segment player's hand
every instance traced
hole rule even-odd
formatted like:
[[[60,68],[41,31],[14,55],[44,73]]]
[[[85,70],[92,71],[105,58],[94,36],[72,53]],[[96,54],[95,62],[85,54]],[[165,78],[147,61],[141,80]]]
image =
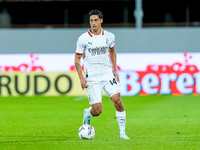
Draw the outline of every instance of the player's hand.
[[[114,70],[113,72],[115,77],[117,81],[118,83],[119,81],[119,76],[117,72],[117,70]]]
[[[81,81],[81,87],[84,91],[85,88],[89,87],[87,84],[87,82],[85,78],[82,78]]]

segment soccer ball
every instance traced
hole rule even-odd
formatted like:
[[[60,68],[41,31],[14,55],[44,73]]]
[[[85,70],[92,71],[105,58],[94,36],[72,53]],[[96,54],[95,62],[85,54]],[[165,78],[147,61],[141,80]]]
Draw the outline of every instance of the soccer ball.
[[[89,124],[85,124],[81,126],[78,131],[78,134],[81,139],[89,139],[90,140],[94,138],[95,134],[95,130],[93,126]]]

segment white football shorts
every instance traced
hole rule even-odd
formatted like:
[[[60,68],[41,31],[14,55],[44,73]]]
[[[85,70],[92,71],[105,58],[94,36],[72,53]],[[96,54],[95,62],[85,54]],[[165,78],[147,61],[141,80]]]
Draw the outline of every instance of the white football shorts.
[[[110,80],[101,81],[97,82],[87,82],[87,83],[89,87],[87,88],[86,89],[87,96],[90,104],[92,105],[93,104],[102,102],[102,89],[103,89],[106,95],[111,98],[114,95],[118,93],[120,93],[120,88],[119,84],[116,80],[115,78],[111,78]]]

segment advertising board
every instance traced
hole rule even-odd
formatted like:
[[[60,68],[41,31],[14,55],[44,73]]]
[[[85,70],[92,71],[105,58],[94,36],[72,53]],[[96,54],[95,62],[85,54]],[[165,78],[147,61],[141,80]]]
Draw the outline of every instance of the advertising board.
[[[200,53],[118,53],[117,58],[117,66],[120,79],[121,93],[124,96],[142,95],[163,94],[181,95],[184,94],[200,94],[200,74],[199,70],[200,66]],[[76,72],[75,73],[74,58],[74,54],[65,53],[61,54],[0,54],[0,95],[3,96],[11,95],[16,96],[21,95],[25,95],[29,96],[34,95],[49,95],[54,96],[62,94],[72,96],[81,95],[85,95],[85,91],[80,88],[80,82]]]

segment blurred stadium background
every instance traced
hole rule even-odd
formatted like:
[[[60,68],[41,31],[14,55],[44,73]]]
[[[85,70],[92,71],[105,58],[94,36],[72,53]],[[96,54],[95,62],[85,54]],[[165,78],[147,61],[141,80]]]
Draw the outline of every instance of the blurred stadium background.
[[[0,0],[0,149],[6,150],[23,149],[57,149],[121,149],[168,150],[199,149],[199,134],[199,121],[200,67],[200,12],[198,0],[70,0]],[[108,98],[103,97],[104,111],[100,116],[91,121],[96,130],[96,137],[91,141],[83,141],[78,139],[77,132],[82,123],[82,113],[85,107],[89,107],[85,91],[80,88],[80,83],[74,65],[74,57],[77,39],[81,34],[89,29],[88,18],[88,12],[92,9],[100,9],[104,14],[103,29],[113,32],[116,36],[116,50],[118,54],[117,60],[121,86],[123,103],[127,112],[127,133],[131,141],[120,141],[118,135],[118,125],[115,118],[115,110]]]
[[[200,60],[199,62],[200,48],[200,24],[199,11],[196,0],[186,0],[182,1],[176,0],[103,0],[99,1],[93,0],[68,0],[64,1],[48,0],[0,0],[0,49],[1,95],[33,95],[31,94],[48,95],[84,95],[84,92],[79,92],[80,88],[73,64],[77,38],[84,32],[89,29],[88,18],[88,12],[92,9],[98,9],[104,12],[104,19],[103,28],[113,32],[116,36],[116,49],[118,53],[118,68],[120,73],[123,95],[128,96],[140,94],[200,94],[199,76]],[[26,73],[31,73],[31,77]],[[40,92],[37,91],[40,86]]]

